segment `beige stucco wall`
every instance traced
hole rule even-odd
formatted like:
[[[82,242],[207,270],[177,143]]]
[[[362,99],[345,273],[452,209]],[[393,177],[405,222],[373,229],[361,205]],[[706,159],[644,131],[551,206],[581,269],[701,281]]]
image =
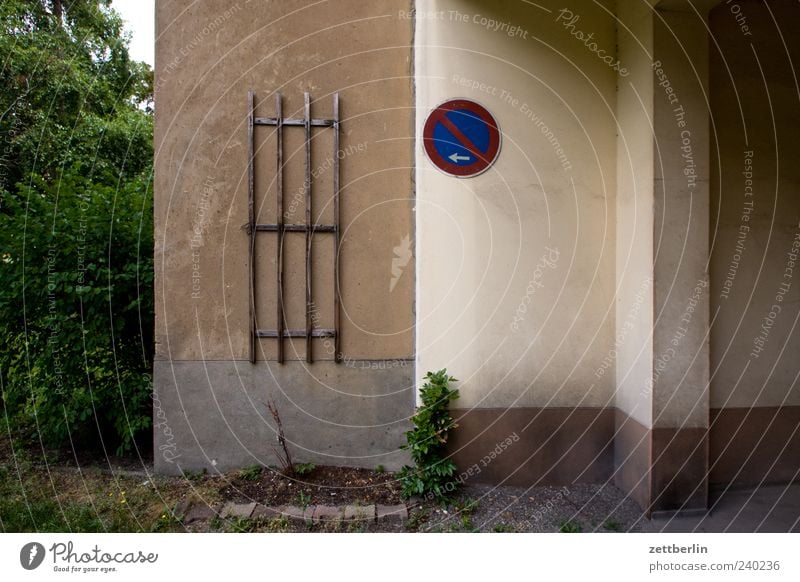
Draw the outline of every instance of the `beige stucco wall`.
[[[341,345],[344,358],[409,358],[413,349],[413,305],[412,138],[411,20],[397,18],[398,11],[409,11],[411,1],[387,0],[365,3],[354,0],[314,3],[302,0],[259,2],[211,0],[200,2],[162,0],[157,9],[155,174],[156,314],[157,359],[170,360],[240,360],[248,358],[248,238],[242,227],[247,221],[247,90],[257,92],[256,116],[274,116],[274,90],[285,93],[284,115],[301,117],[304,89],[313,94],[312,117],[331,117],[331,92],[340,91],[342,116],[341,219],[343,228],[341,254],[342,325]],[[258,222],[274,222],[275,137],[272,127],[257,127],[256,185]],[[303,235],[287,235],[285,293],[288,326],[303,328],[305,323]],[[259,328],[276,328],[274,234],[260,234],[256,249]],[[286,209],[295,209],[288,221],[301,222],[304,214],[301,189],[303,167],[302,128],[285,129],[286,173],[284,191]],[[319,234],[314,247],[315,301],[319,307],[320,327],[332,325],[332,263],[330,235]],[[315,211],[330,219],[331,155],[330,131],[314,132]],[[257,349],[259,359],[275,359],[276,340],[263,339]],[[287,358],[303,359],[305,344],[286,342]],[[334,354],[315,339],[317,359],[332,359]],[[393,259],[399,259],[398,270],[393,274]]]
[[[652,63],[653,47],[653,10],[644,3],[623,2],[617,7],[619,59],[625,66],[629,74],[618,76],[617,111],[618,128],[617,141],[617,171],[616,276],[617,288],[615,344],[608,360],[616,363],[616,383],[615,406],[647,427],[651,426],[652,414],[651,402],[653,301],[653,191],[654,164],[653,102],[654,96]]]
[[[267,409],[267,401],[275,401],[296,462],[398,469],[408,458],[400,449],[413,407],[414,242],[412,170],[413,165],[412,22],[397,15],[410,9],[411,0],[379,0],[374,2],[290,0],[282,2],[210,0],[201,2],[161,0],[157,3],[155,173],[156,362],[154,368],[154,430],[156,471],[166,473],[203,469],[214,472],[256,463],[275,464],[275,423]],[[285,342],[287,363],[275,363],[277,342],[273,338],[258,341],[256,365],[249,363],[248,252],[247,139],[247,90],[256,92],[256,116],[274,116],[274,91],[284,93],[284,116],[301,118],[304,90],[312,94],[312,117],[331,117],[332,92],[339,91],[341,102],[341,339],[342,363],[333,363],[334,352],[321,340],[314,340],[315,363],[305,363],[304,341]],[[272,127],[256,127],[255,203],[259,223],[275,222],[276,139]],[[255,248],[259,329],[276,328],[275,233],[262,233]],[[288,233],[285,240],[285,306],[288,327],[303,328],[305,323],[303,234]],[[303,130],[285,128],[285,222],[304,222]],[[333,265],[331,234],[317,234],[313,251],[314,302],[318,308],[317,328],[332,326]],[[331,222],[332,144],[330,129],[313,132],[314,215]]]
[[[800,314],[800,255],[800,167],[796,161],[800,148],[798,90],[795,68],[800,60],[800,42],[796,35],[786,33],[786,24],[799,22],[800,12],[797,3],[785,1],[769,2],[769,11],[760,2],[738,1],[740,13],[748,30],[743,30],[729,6],[722,5],[711,13],[711,27],[718,50],[712,50],[711,93],[716,149],[712,158],[712,201],[711,311],[714,317],[712,332],[712,380],[711,395],[713,408],[800,405],[797,356],[800,352],[798,321]],[[778,34],[775,21],[785,33]],[[789,257],[794,245],[795,259]]]
[[[616,72],[569,31],[591,33],[598,47],[615,56],[615,24],[612,1],[596,4],[581,2],[497,3],[462,0],[434,0],[418,4],[416,21],[417,141],[416,149],[417,279],[417,377],[429,370],[445,367],[461,381],[459,407],[556,406],[613,406],[614,371],[596,374],[613,343],[615,320],[616,124],[614,119]],[[443,100],[456,97],[473,98],[493,112],[503,133],[502,151],[494,167],[476,178],[459,179],[446,176],[433,167],[424,154],[420,137],[427,113]],[[558,19],[565,4],[580,20],[568,31]]]

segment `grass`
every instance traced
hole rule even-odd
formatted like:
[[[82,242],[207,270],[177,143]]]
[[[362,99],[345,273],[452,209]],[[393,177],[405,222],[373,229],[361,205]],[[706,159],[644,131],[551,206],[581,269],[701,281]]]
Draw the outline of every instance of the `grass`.
[[[179,478],[159,477],[153,482],[145,476],[112,474],[108,471],[91,468],[77,469],[51,466],[49,472],[44,462],[34,462],[34,455],[21,450],[13,450],[7,440],[0,439],[0,532],[60,532],[83,533],[118,532],[182,532],[188,529],[173,513],[172,509],[181,500],[191,496],[209,503],[221,502],[219,491],[226,478],[212,477],[201,472],[185,473]],[[360,532],[369,530],[364,524],[351,524],[345,529],[340,522],[325,523],[314,527],[292,524],[286,516],[268,519],[248,518],[221,518],[217,514],[207,521],[191,527],[214,532],[280,532],[301,531]],[[244,479],[255,480],[261,473],[262,467],[253,465],[234,474]],[[298,494],[298,505],[308,506],[312,496],[301,490]],[[305,471],[314,470],[309,463]]]
[[[256,531],[260,525],[257,520],[251,518],[241,517],[237,517],[227,521],[225,532],[242,533],[248,533]]]
[[[112,490],[103,493],[109,484],[100,482],[92,476],[63,475],[51,474],[51,483],[37,475],[23,474],[22,479],[10,478],[7,470],[5,475],[0,475],[0,525],[4,531],[25,532],[124,532],[179,531],[183,529],[172,514],[171,507],[152,492],[125,479],[119,479]]]
[[[255,464],[240,470],[238,473],[239,477],[245,480],[256,481],[261,476],[263,467],[261,465]]]
[[[182,479],[158,479],[155,484],[145,476],[112,474],[94,468],[79,470],[72,468],[54,467],[38,462],[33,454],[12,446],[7,440],[0,440],[0,532],[61,532],[84,533],[113,532],[168,532],[185,531],[185,526],[172,514],[172,509],[181,498],[201,488]],[[201,493],[212,498],[217,492],[211,489]]]
[[[566,520],[559,525],[559,532],[564,533],[578,533],[582,532],[582,527],[580,523],[576,521],[572,520]]]

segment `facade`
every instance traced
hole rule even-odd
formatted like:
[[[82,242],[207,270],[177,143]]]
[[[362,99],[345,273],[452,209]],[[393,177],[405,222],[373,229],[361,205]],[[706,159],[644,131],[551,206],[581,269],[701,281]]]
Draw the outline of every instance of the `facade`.
[[[800,170],[797,165],[800,87],[791,62],[800,62],[800,41],[777,26],[800,22],[800,7],[792,1],[501,2],[470,0],[194,3],[165,0],[157,4],[156,97],[156,265],[155,464],[162,473],[274,463],[275,423],[266,406],[274,401],[296,458],[321,464],[398,468],[407,460],[401,449],[424,372],[444,368],[459,379],[452,452],[458,466],[476,481],[522,485],[612,481],[648,511],[704,510],[713,487],[795,481],[800,470],[799,300]],[[437,170],[425,153],[423,131],[428,114],[445,100],[472,99],[491,111],[502,133],[501,152],[489,170],[473,178],[457,178]],[[339,225],[309,236],[305,223]],[[301,121],[278,128],[277,117]]]

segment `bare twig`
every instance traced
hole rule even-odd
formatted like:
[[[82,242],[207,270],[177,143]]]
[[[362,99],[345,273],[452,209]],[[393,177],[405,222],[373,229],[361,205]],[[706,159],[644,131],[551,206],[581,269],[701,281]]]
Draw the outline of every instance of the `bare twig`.
[[[294,466],[286,441],[281,419],[277,408],[274,402],[270,399],[267,404],[269,411],[273,418],[276,424],[277,434],[277,439],[280,446],[280,450],[273,446],[273,449],[281,465],[283,473],[287,475],[294,475]]]

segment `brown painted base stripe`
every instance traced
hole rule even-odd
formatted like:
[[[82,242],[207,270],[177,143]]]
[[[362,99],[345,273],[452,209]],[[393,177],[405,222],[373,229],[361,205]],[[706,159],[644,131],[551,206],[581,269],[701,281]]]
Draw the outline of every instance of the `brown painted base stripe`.
[[[705,509],[708,505],[708,486],[707,477],[708,457],[707,428],[656,428],[652,431],[652,440],[651,511],[660,511]]]
[[[511,409],[480,409],[451,411],[459,426],[453,432],[449,448],[460,471],[468,481],[514,485],[559,485],[577,482],[596,483],[610,480],[613,469],[613,443],[614,409],[584,408],[515,408]]]
[[[730,484],[753,485],[761,483],[786,483],[800,480],[800,406],[783,407],[711,409],[710,454],[711,469],[710,480],[712,484]]]
[[[650,487],[651,447],[650,430],[620,410],[615,410],[615,423],[614,462],[615,467],[614,480],[615,484],[643,508],[648,508],[650,501]]]

